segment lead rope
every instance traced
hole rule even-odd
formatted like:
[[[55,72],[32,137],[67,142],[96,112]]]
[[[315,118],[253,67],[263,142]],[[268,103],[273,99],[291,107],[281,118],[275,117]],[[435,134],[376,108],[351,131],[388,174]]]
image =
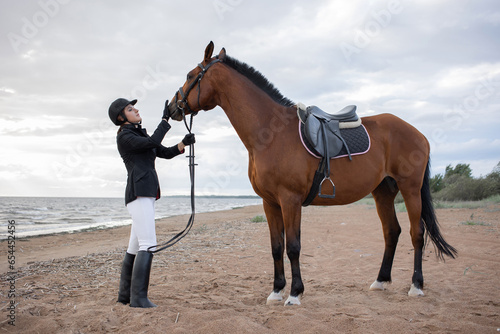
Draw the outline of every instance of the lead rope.
[[[196,165],[194,159],[194,144],[189,144],[189,154],[187,157],[189,160],[189,170],[191,186],[191,215],[186,226],[184,230],[178,233],[168,241],[164,243],[149,247],[148,252],[152,253],[156,253],[165,249],[173,246],[187,235],[193,226],[195,214],[195,196],[194,191],[195,169]],[[193,114],[190,115],[190,124],[188,127],[186,119],[185,114],[183,114],[184,123],[190,135],[193,123]],[[151,250],[152,248],[156,248],[155,250]]]

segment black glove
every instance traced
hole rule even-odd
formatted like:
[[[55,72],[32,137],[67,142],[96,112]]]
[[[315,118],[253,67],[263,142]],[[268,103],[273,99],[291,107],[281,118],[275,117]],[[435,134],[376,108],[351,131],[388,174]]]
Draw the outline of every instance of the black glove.
[[[168,121],[170,117],[170,112],[168,108],[169,102],[169,100],[166,100],[163,112],[163,116],[162,119],[165,119],[168,123]]]
[[[183,138],[182,143],[186,146],[190,145],[195,143],[195,137],[194,133],[190,133],[190,134],[185,135],[184,140]]]

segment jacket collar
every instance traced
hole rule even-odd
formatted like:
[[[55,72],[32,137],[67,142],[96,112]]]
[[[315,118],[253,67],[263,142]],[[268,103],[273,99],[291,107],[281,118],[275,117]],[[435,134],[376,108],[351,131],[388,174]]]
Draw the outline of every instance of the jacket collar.
[[[147,136],[147,132],[146,129],[142,128],[143,127],[139,124],[125,124],[121,127],[124,129],[125,129],[133,131],[140,133],[145,136]]]
[[[128,123],[130,124],[125,124],[122,126],[130,129],[134,129],[134,128],[138,129],[142,129],[142,128],[141,124],[134,124]]]

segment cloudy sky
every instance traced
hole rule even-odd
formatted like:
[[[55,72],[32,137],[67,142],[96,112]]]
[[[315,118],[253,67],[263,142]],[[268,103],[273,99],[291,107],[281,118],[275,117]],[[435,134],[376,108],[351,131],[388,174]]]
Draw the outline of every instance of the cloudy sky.
[[[496,0],[387,0],[383,1],[291,0],[266,1],[232,0],[137,1],[57,0],[24,1],[3,0],[0,6],[0,137],[2,141],[0,165],[0,196],[123,196],[127,173],[116,149],[116,129],[107,116],[108,105],[117,97],[137,98],[144,125],[151,133],[159,122],[164,104],[185,80],[185,76],[202,58],[205,47],[212,39],[217,52],[224,46],[228,54],[253,66],[265,75],[287,98],[335,112],[348,104],[356,104],[361,116],[390,112],[407,121],[424,133],[431,143],[432,173],[443,173],[447,164],[469,163],[476,177],[490,173],[500,159],[500,3]],[[197,194],[253,194],[247,175],[247,154],[221,108],[217,108],[195,117],[197,173]],[[156,160],[163,194],[189,194],[187,158],[181,156],[169,161]],[[175,144],[187,133],[182,123],[174,122],[163,143],[169,147]]]

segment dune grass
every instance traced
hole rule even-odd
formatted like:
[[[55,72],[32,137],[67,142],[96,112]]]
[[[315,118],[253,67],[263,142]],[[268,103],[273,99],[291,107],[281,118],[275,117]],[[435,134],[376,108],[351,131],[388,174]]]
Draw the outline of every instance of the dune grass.
[[[254,217],[251,220],[251,222],[255,223],[266,222],[268,221],[266,220],[265,216],[261,215],[258,215]]]

